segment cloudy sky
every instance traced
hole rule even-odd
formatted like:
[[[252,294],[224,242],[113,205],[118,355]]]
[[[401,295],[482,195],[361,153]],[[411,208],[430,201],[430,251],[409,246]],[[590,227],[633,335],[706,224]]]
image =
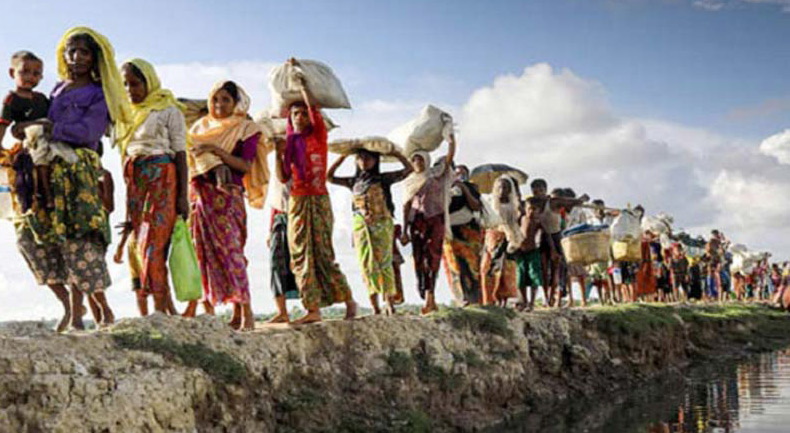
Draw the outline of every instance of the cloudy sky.
[[[270,68],[290,56],[323,60],[333,66],[343,82],[355,108],[329,113],[341,127],[332,133],[335,138],[384,134],[416,115],[425,104],[432,103],[452,113],[458,125],[459,160],[472,166],[481,162],[506,162],[519,166],[533,177],[546,177],[551,186],[568,186],[619,207],[641,202],[650,213],[667,212],[675,216],[676,225],[700,234],[719,227],[734,241],[790,259],[790,85],[790,0],[677,0],[389,1],[159,1],[126,2],[80,1],[0,2],[2,10],[13,11],[0,28],[0,60],[20,49],[30,49],[45,58],[44,93],[54,86],[54,48],[61,34],[72,25],[90,25],[110,38],[120,59],[142,56],[156,65],[164,84],[183,97],[203,98],[216,79],[234,79],[251,93],[255,112],[268,106],[267,76]],[[38,288],[15,247],[11,223],[0,224],[0,320],[56,317],[60,308],[46,289]],[[268,228],[268,210],[249,213],[250,238],[247,247],[255,311],[272,310],[265,239]],[[361,301],[365,294],[350,242],[350,197],[346,191],[331,187],[336,222],[335,243],[339,259]],[[121,317],[136,314],[126,268],[111,264],[114,283],[108,296]],[[418,302],[409,263],[404,269],[408,302]],[[104,159],[120,187],[119,158],[110,151]],[[440,300],[449,300],[446,285],[442,282]]]

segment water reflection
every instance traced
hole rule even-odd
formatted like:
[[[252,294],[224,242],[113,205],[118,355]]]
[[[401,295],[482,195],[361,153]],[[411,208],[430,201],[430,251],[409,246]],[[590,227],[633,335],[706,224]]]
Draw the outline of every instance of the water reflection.
[[[643,387],[627,396],[620,396],[619,401],[587,402],[550,415],[527,414],[507,427],[501,426],[493,431],[516,433],[537,431],[549,433],[567,432],[646,433],[753,433],[790,432],[790,349],[758,356],[738,363],[708,365],[695,370],[687,378],[663,379],[661,383]]]

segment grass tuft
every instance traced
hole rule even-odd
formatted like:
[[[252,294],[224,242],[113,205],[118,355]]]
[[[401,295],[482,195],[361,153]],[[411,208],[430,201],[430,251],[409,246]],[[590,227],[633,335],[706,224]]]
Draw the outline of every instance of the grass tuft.
[[[168,359],[176,361],[188,367],[199,368],[213,378],[228,383],[239,384],[247,377],[247,371],[243,363],[227,353],[213,350],[201,344],[182,343],[156,332],[125,331],[111,335],[117,347],[124,349],[145,351],[159,354]]]

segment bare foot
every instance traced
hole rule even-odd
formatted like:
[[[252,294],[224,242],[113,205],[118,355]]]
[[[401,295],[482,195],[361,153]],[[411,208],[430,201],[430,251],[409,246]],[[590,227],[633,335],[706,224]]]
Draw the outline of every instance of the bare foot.
[[[241,329],[242,323],[242,314],[241,309],[242,309],[241,305],[237,303],[238,304],[234,304],[232,317],[229,323],[230,327],[236,330]]]
[[[56,332],[61,333],[65,332],[68,328],[72,320],[71,316],[71,312],[67,309],[64,314],[64,315],[59,323],[56,328]]]
[[[424,315],[428,315],[436,311],[438,311],[438,309],[435,305],[433,306],[425,306],[421,308],[421,314]]]
[[[290,323],[290,319],[288,315],[286,314],[277,314],[272,318],[268,321],[265,323],[270,324],[275,324]]]
[[[321,322],[322,320],[320,311],[316,310],[317,311],[312,311],[308,312],[305,316],[295,321],[291,322],[292,325],[302,325]]]
[[[242,307],[242,322],[240,326],[240,330],[244,332],[248,332],[254,330],[255,326],[255,321],[253,313],[249,304],[247,304]]]
[[[197,301],[190,301],[186,309],[182,315],[182,316],[187,318],[191,318],[195,317],[197,308]]]
[[[107,326],[114,324],[115,320],[114,314],[108,305],[107,307],[103,309],[103,320],[104,318],[102,325]]]
[[[77,314],[72,314],[71,327],[76,330],[84,330],[85,328],[83,320],[83,316],[87,313],[87,309],[83,306],[81,304],[78,308]]]
[[[396,314],[396,310],[394,305],[390,303],[385,308],[385,315],[388,316],[395,316]]]
[[[352,320],[356,318],[357,312],[357,306],[356,302],[352,301],[351,302],[347,304],[346,309],[347,308],[345,319],[346,320]]]

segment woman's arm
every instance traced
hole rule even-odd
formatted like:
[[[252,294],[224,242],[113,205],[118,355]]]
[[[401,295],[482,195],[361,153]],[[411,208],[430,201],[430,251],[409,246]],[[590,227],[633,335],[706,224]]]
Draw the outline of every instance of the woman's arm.
[[[285,152],[286,140],[282,138],[275,137],[275,157],[276,173],[279,180],[283,183],[287,183],[290,179],[289,173],[285,169],[285,164],[284,160],[285,156]]]
[[[474,196],[466,185],[462,182],[458,182],[457,184],[462,192],[466,200],[469,207],[472,211],[478,211],[482,209],[482,204],[478,198]]]
[[[221,149],[215,145],[209,144],[197,145],[193,147],[194,151],[198,155],[204,152],[211,152],[222,160],[222,162],[235,171],[245,174],[249,172],[252,165],[251,161],[255,158],[255,152],[257,152],[257,147],[261,134],[258,133],[242,142],[242,156],[236,156],[231,153]]]
[[[456,144],[455,137],[454,133],[451,133],[448,138],[448,146],[449,146],[447,155],[445,157],[445,165],[443,174],[447,174],[451,169],[452,171],[452,166],[456,149]]]
[[[410,242],[409,235],[409,228],[410,224],[409,217],[411,210],[411,201],[409,201],[403,204],[403,222],[404,220],[403,227],[401,237],[401,245],[406,245]]]
[[[302,87],[300,89],[303,100],[308,107],[308,110],[311,110],[314,105],[314,101],[307,87],[307,83],[303,76],[299,75],[297,78]],[[296,66],[299,64],[297,58],[291,57],[288,61],[289,65]]]
[[[175,156],[177,183],[177,195],[176,208],[177,214],[181,216],[187,221],[189,214],[188,185],[188,169],[186,151],[178,151]]]
[[[393,184],[399,182],[403,180],[410,175],[413,171],[413,167],[410,161],[404,156],[398,152],[394,152],[389,155],[396,158],[403,164],[404,168],[400,170],[391,172],[384,173],[382,174],[386,180],[389,184]]]
[[[179,109],[173,107],[169,110],[167,120],[168,134],[168,138],[170,142],[170,149],[175,155],[176,175],[177,179],[176,212],[186,221],[189,216],[188,185],[188,169],[186,149],[187,143],[187,130],[184,115]]]
[[[342,155],[335,160],[335,161],[327,171],[327,181],[333,184],[350,188],[353,182],[353,178],[349,177],[336,177],[335,174],[336,170],[340,167],[347,157],[349,155]]]

